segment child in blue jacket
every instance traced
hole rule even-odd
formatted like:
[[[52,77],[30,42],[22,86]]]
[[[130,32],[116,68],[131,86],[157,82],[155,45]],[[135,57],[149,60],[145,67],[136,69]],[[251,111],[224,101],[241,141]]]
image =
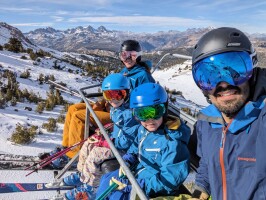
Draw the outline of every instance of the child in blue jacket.
[[[111,107],[110,114],[114,127],[110,136],[115,146],[120,152],[122,154],[124,154],[136,137],[137,131],[139,124],[132,115],[132,112],[129,108],[128,97],[130,88],[128,79],[120,73],[107,75],[102,84],[103,97],[110,103]],[[65,195],[65,199],[70,200],[75,199],[79,196],[93,198],[95,189],[98,187],[100,179],[103,173],[99,165],[105,160],[115,158],[108,144],[102,135],[93,134],[83,145],[80,153],[78,167],[79,172],[66,177],[61,181],[61,186],[79,186],[78,188],[68,191]]]
[[[178,118],[167,119],[167,111],[168,97],[166,91],[158,84],[150,83],[146,83],[139,86],[132,91],[130,97],[130,106],[133,110],[133,114],[137,120],[139,120],[141,124],[138,129],[138,134],[133,143],[127,152],[123,157],[124,161],[130,166],[137,166],[134,170],[136,179],[140,186],[145,192],[148,197],[153,197],[165,195],[170,195],[176,192],[189,173],[189,151],[187,146],[190,136],[190,129]],[[119,178],[119,172],[123,170],[116,170],[103,176],[101,180],[100,185],[97,191],[96,197],[98,197],[106,190],[109,185],[109,182],[113,182],[119,185],[118,189],[111,193],[108,198],[116,200],[123,199],[129,199],[129,195],[132,187],[128,179],[124,178]]]

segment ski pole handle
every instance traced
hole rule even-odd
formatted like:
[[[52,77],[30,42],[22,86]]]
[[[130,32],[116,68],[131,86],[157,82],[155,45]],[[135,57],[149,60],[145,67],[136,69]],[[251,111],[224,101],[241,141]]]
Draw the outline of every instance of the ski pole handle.
[[[103,200],[112,192],[116,189],[119,185],[115,183],[112,183],[97,199],[95,200]],[[139,164],[137,163],[133,164],[130,168],[130,170],[132,170]],[[120,178],[126,178],[126,176],[127,175],[123,174],[118,177]]]
[[[112,183],[98,198],[95,200],[103,200],[112,192],[116,189],[119,185],[115,183]],[[125,175],[123,174],[118,178],[125,178]]]

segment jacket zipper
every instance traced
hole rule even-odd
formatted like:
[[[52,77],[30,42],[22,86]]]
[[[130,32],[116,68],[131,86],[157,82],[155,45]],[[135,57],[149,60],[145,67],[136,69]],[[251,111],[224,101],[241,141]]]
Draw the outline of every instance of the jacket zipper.
[[[224,160],[224,146],[225,144],[226,134],[233,120],[234,119],[232,119],[229,124],[225,127],[223,127],[222,136],[220,146],[220,159],[219,157],[220,164],[222,175],[222,190],[223,198],[221,199],[226,200],[227,200],[227,189],[226,176]]]
[[[139,162],[141,162],[141,158],[140,160],[141,156],[141,147],[143,142],[146,138],[149,133],[147,130],[146,132],[142,138],[141,138],[138,149],[139,154],[138,157]],[[135,177],[141,172],[146,169],[144,168],[143,168],[138,171],[137,172],[135,176]]]
[[[140,143],[139,144],[138,153],[139,151],[138,160],[141,161],[140,156],[141,158],[140,154],[141,156],[141,149],[143,141],[144,141],[149,133],[147,130],[146,132],[143,137],[142,136]]]

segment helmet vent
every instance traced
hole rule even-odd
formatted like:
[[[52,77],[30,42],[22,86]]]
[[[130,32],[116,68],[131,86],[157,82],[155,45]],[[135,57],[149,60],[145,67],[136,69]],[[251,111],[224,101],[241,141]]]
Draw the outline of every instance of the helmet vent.
[[[234,37],[239,37],[241,35],[237,32],[234,32],[230,35]]]

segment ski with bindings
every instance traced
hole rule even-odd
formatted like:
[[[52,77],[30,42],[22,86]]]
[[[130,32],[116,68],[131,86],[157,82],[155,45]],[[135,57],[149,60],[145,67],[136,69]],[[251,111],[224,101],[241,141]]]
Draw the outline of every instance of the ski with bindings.
[[[69,190],[73,188],[75,187],[70,186],[64,187],[66,186],[61,187],[51,188],[49,188],[45,186],[47,183],[0,183],[0,193],[7,193],[22,192],[39,191],[57,190]]]
[[[39,161],[39,158],[36,156],[17,155],[12,154],[0,154],[0,170],[7,169],[22,169],[30,165],[33,165]]]
[[[5,153],[0,153],[0,160],[16,160],[20,161],[18,160],[25,161],[34,161],[32,162],[40,160],[38,156],[22,155],[9,154]]]

